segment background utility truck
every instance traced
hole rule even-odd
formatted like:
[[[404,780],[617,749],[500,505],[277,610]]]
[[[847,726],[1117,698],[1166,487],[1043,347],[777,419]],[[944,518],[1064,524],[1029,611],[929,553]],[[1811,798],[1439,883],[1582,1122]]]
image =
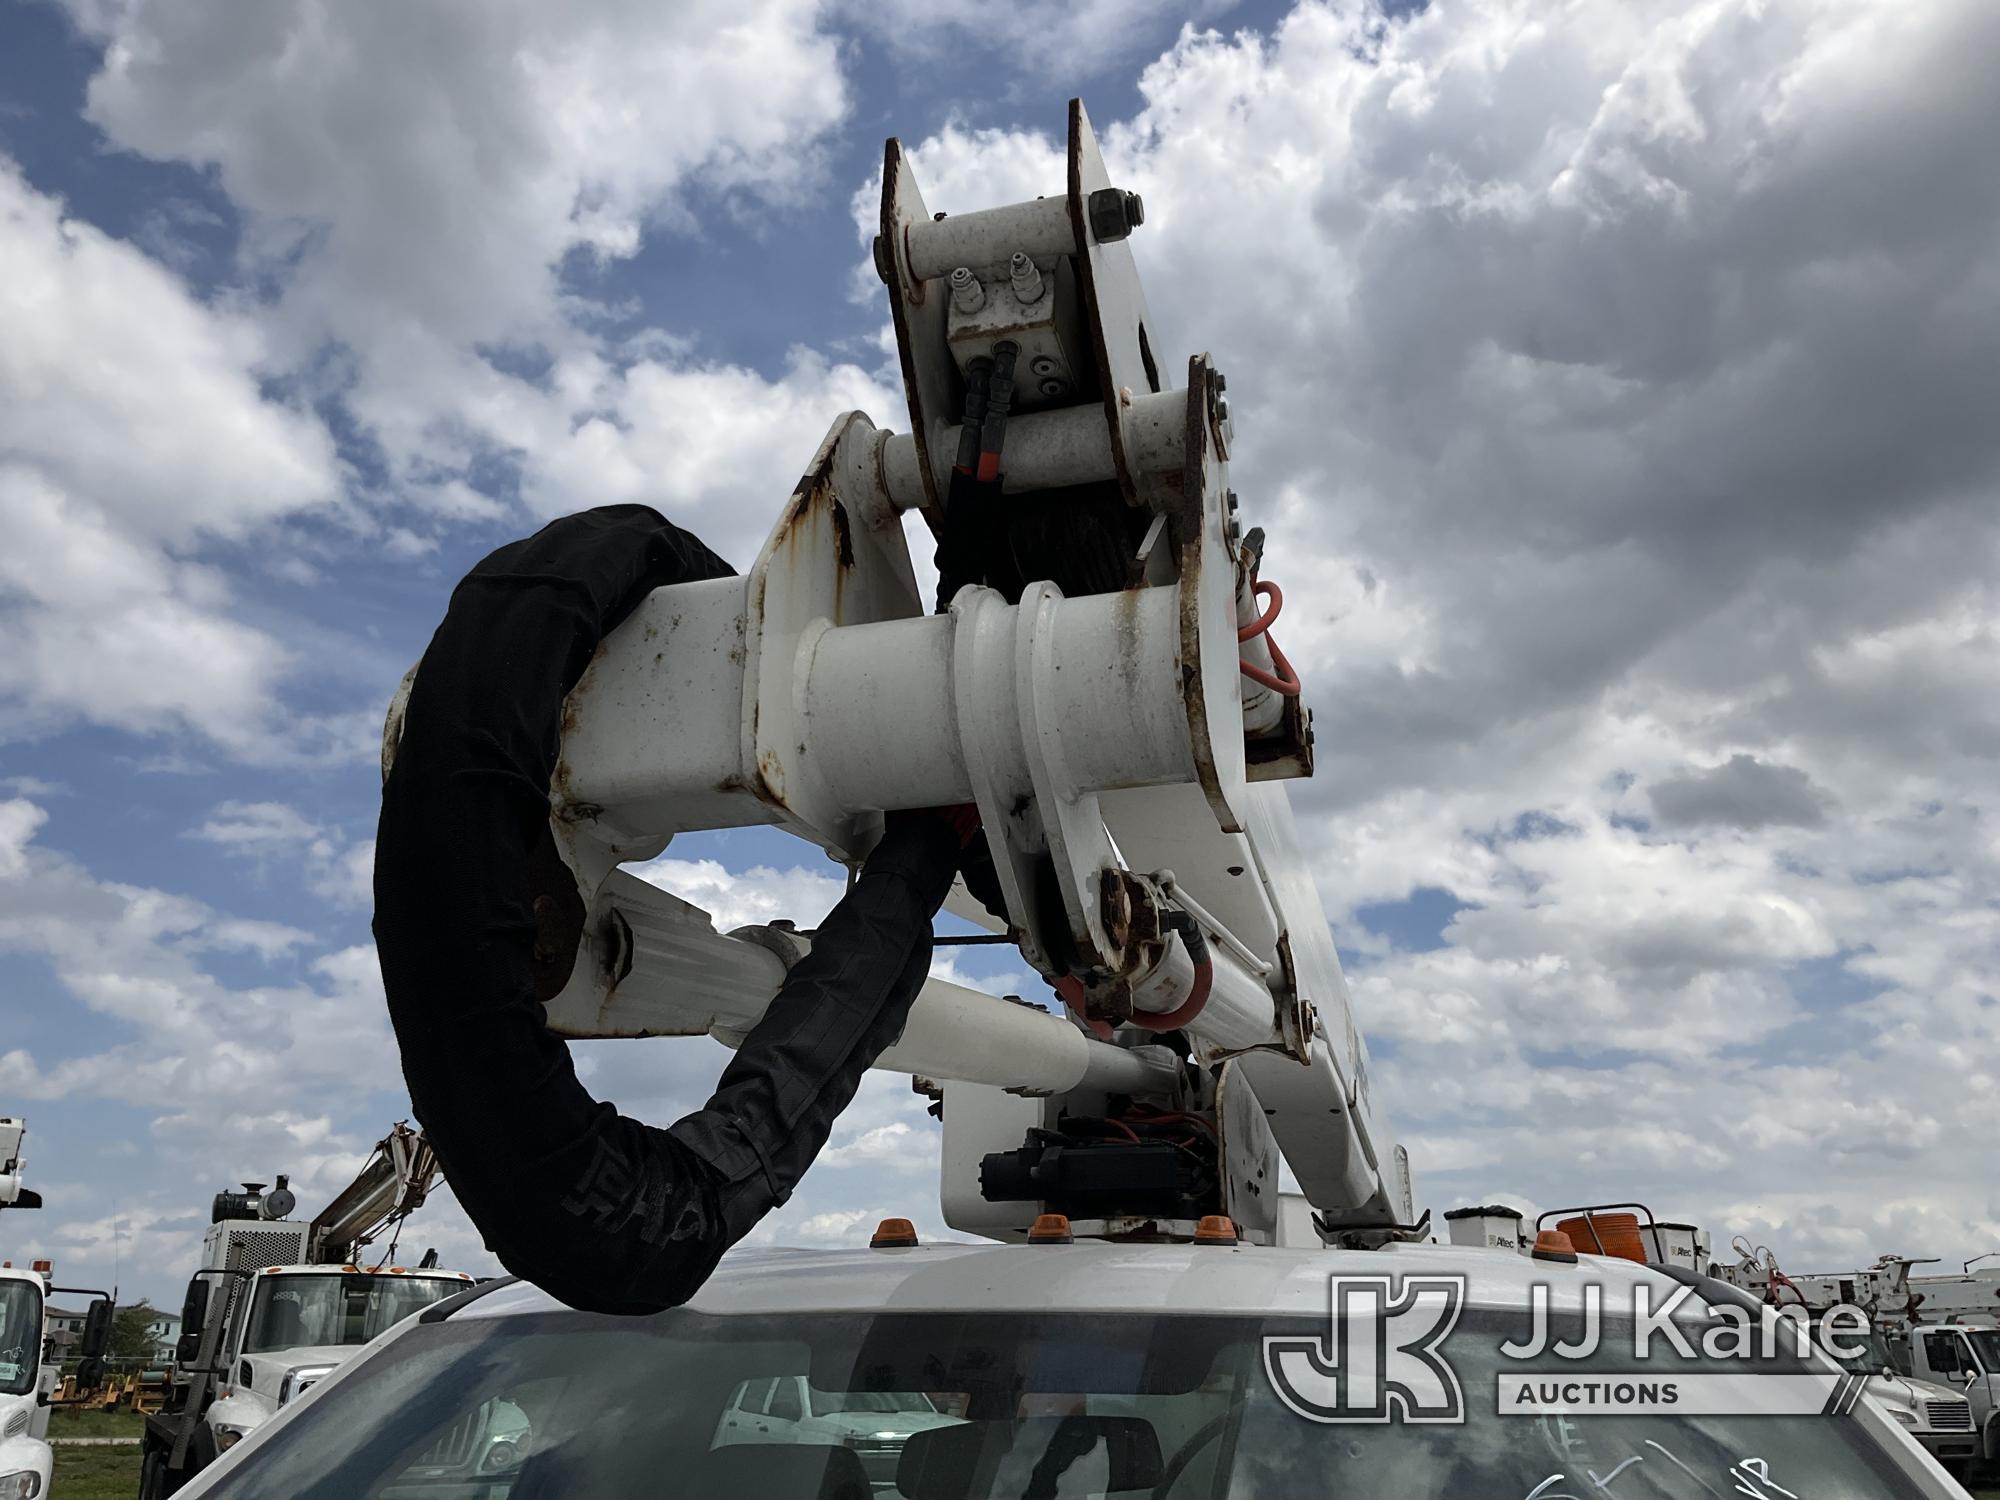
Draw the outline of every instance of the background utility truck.
[[[141,1458],[140,1500],[172,1494],[193,1475],[404,1317],[470,1286],[470,1275],[436,1269],[429,1255],[419,1267],[359,1264],[361,1247],[417,1209],[439,1176],[435,1157],[420,1134],[399,1123],[380,1143],[356,1179],[309,1223],[288,1220],[297,1200],[282,1175],[268,1192],[259,1182],[216,1195],[202,1261],[187,1288],[174,1380],[162,1412],[148,1416]]]
[[[584,676],[548,717],[515,731],[560,743],[549,824],[578,899],[536,903],[546,1026],[560,1037],[744,1036],[812,935],[781,925],[718,932],[702,911],[620,869],[689,830],[775,824],[855,866],[892,810],[977,804],[993,879],[983,899],[958,890],[946,905],[1012,948],[1047,982],[1048,1008],[929,978],[879,1067],[914,1077],[942,1116],[941,1217],[977,1243],[923,1243],[908,1219],[885,1218],[865,1250],[733,1252],[688,1304],[647,1318],[579,1314],[527,1284],[488,1283],[406,1320],[237,1445],[190,1492],[220,1500],[609,1500],[661,1495],[971,1500],[972,1496],[1461,1497],[1471,1500],[1908,1500],[1963,1492],[1823,1354],[1658,1353],[1648,1381],[1630,1375],[1633,1312],[1678,1294],[1693,1329],[1757,1316],[1755,1300],[1684,1265],[1585,1253],[1554,1228],[1521,1247],[1429,1244],[1405,1156],[1373,1096],[1364,1046],[1284,784],[1313,770],[1301,679],[1271,637],[1283,598],[1227,478],[1236,436],[1221,374],[1204,355],[1175,368],[1147,311],[1129,244],[1143,206],[1111,181],[1080,102],[1071,102],[1066,192],[992,209],[933,215],[897,142],[888,144],[875,264],[888,289],[912,423],[908,435],[840,415],[747,573],[660,586],[599,641],[562,642]],[[903,526],[917,511],[964,570],[934,613],[918,590]],[[1583,1335],[1594,1303],[1611,1337],[1582,1361],[1509,1341]],[[436,954],[480,975],[491,937],[472,920]],[[506,1462],[467,1469],[468,1445],[507,1420]],[[1663,1382],[1718,1377],[1712,1400],[1661,1404]],[[541,907],[582,923],[576,948],[541,939]],[[882,1413],[879,1424],[807,1423],[820,1408]],[[1620,1409],[1583,1408],[1584,1374]],[[1284,1168],[1306,1199],[1302,1213],[1281,1205]],[[402,716],[392,708],[384,753],[393,768]]]
[[[1800,1308],[1815,1319],[1836,1306],[1856,1307],[1867,1315],[1871,1329],[1863,1355],[1842,1362],[1854,1373],[1868,1377],[1867,1394],[1913,1433],[1917,1440],[1955,1474],[1969,1474],[1979,1462],[1993,1458],[2000,1428],[1994,1425],[1990,1384],[1958,1374],[1970,1357],[1948,1341],[1939,1343],[1935,1360],[1923,1338],[1911,1338],[1913,1319],[1925,1303],[1908,1272],[1921,1261],[1886,1254],[1872,1266],[1848,1272],[1786,1274],[1768,1247],[1753,1247],[1739,1236],[1734,1246],[1738,1261],[1717,1266],[1715,1274],[1777,1308]]]
[[[46,1439],[49,1413],[60,1377],[59,1364],[52,1359],[46,1321],[48,1298],[52,1288],[52,1262],[39,1258],[25,1270],[8,1261],[0,1264],[0,1500],[35,1500],[49,1491],[53,1458]],[[24,1184],[26,1120],[15,1117],[0,1117],[0,1211],[41,1208],[41,1196]],[[80,1344],[83,1382],[94,1385],[112,1331],[113,1303],[109,1297],[94,1292]],[[6,1242],[7,1223],[0,1219],[0,1245]]]
[[[1987,1467],[2000,1466],[2000,1324],[1991,1321],[1910,1325],[1891,1337],[1906,1368],[1918,1378],[1957,1390],[1967,1399],[1978,1438],[1977,1458]]]

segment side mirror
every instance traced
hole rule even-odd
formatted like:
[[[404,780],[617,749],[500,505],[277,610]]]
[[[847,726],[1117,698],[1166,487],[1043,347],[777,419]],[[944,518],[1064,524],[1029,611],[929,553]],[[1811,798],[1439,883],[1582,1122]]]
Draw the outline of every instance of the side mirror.
[[[75,1379],[77,1389],[83,1391],[93,1391],[104,1382],[104,1361],[98,1357],[86,1357],[80,1361],[76,1372]]]
[[[87,1310],[85,1326],[80,1342],[80,1355],[85,1361],[100,1360],[108,1349],[113,1329],[114,1308],[109,1298],[100,1298],[93,1301]]]
[[[179,1365],[190,1364],[199,1357],[201,1336],[199,1332],[181,1334],[175,1343],[175,1362]]]
[[[181,1326],[184,1331],[199,1333],[205,1322],[209,1298],[209,1285],[205,1279],[196,1276],[190,1283],[185,1295],[181,1316]]]

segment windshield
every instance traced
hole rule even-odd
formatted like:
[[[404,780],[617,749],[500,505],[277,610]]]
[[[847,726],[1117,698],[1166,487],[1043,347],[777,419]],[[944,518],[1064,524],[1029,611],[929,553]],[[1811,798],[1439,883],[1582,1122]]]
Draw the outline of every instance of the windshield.
[[[1872,1330],[1864,1334],[1841,1333],[1836,1341],[1842,1348],[1859,1348],[1859,1353],[1849,1356],[1833,1354],[1837,1362],[1849,1373],[1869,1376],[1882,1374],[1886,1370],[1900,1373],[1903,1364],[1894,1355],[1884,1336],[1879,1332]]]
[[[303,1346],[340,1346],[365,1344],[410,1314],[465,1289],[467,1284],[457,1279],[329,1272],[325,1274],[272,1275],[258,1278],[242,1350],[250,1355]]]
[[[2000,1374],[2000,1330],[1968,1330],[1966,1335],[1984,1372],[1991,1374]]]
[[[1326,1500],[1330,1497],[1462,1497],[1466,1500],[1711,1500],[1715,1497],[1908,1500],[1923,1493],[1851,1416],[1711,1416],[1656,1409],[1570,1416],[1498,1414],[1499,1341],[1524,1334],[1522,1319],[1467,1311],[1452,1334],[1451,1361],[1467,1395],[1458,1425],[1318,1423],[1285,1406],[1264,1370],[1264,1337],[1325,1338],[1328,1323],[1231,1317],[1062,1314],[705,1315],[682,1309],[649,1318],[606,1318],[563,1312],[461,1318],[415,1327],[366,1356],[366,1373],[328,1388],[296,1412],[283,1441],[248,1448],[212,1491],[216,1500],[616,1500],[672,1494],[777,1497],[829,1494],[912,1500],[1131,1493],[1140,1500]],[[929,1418],[895,1417],[876,1430],[818,1429],[779,1405],[803,1375],[813,1389],[935,1407]],[[1630,1369],[1612,1355],[1505,1366],[1575,1376],[1596,1361],[1608,1372]],[[770,1402],[731,1401],[749,1384],[769,1382]],[[501,1410],[515,1414],[505,1442],[490,1437]]]
[[[9,1279],[0,1281],[0,1394],[25,1394],[37,1386],[42,1337],[43,1297],[40,1287],[30,1282]]]

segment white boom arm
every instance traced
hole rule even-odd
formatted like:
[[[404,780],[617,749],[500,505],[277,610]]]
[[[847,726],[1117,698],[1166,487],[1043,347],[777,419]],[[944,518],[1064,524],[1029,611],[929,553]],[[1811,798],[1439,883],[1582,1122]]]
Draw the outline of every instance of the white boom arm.
[[[373,1239],[389,1222],[405,1217],[422,1205],[441,1172],[436,1155],[422,1134],[399,1122],[378,1144],[356,1177],[310,1223],[308,1241],[310,1257],[315,1263],[340,1264],[352,1261],[359,1247]]]
[[[883,810],[977,803],[1015,942],[1081,1016],[1047,1012],[932,979],[882,1066],[933,1081],[1003,1089],[1046,1124],[1070,1101],[1136,1096],[1204,1116],[1222,1138],[1223,1198],[1253,1237],[1270,1237],[1280,1151],[1330,1234],[1361,1244],[1395,1236],[1414,1217],[1407,1163],[1371,1103],[1365,1048],[1281,780],[1311,774],[1310,718],[1301,701],[1252,682],[1241,662],[1274,669],[1253,588],[1257,556],[1226,483],[1232,433],[1223,380],[1205,355],[1189,360],[1180,390],[1157,363],[1128,235],[1142,215],[1136,197],[1112,188],[1080,102],[1071,102],[1067,193],[950,218],[928,213],[897,142],[889,142],[877,260],[893,309],[914,430],[896,436],[854,412],[837,418],[748,575],[662,587],[610,636],[571,697],[552,795],[556,828],[590,914],[576,968],[547,1016],[569,1038],[708,1033],[733,1042],[757,1022],[801,936],[780,928],[716,935],[705,914],[614,867],[657,854],[677,832],[758,824],[782,826],[852,865],[874,842]],[[941,526],[969,369],[1011,344],[1018,357],[1002,465],[1002,507],[1033,507],[1060,530],[1069,498],[1096,496],[1133,538],[1110,555],[1122,582],[1065,596],[1053,583],[1029,581],[1017,597],[971,584],[934,616],[920,599],[901,524],[908,509]],[[950,1134],[985,1106],[946,1101],[947,1205],[976,1193]],[[1000,1225],[976,1208],[953,1216],[989,1232],[1022,1228],[1011,1206]],[[1191,920],[1207,943],[1204,974],[1186,931]],[[952,908],[994,925],[961,891]]]
[[[22,1148],[26,1133],[26,1120],[14,1117],[0,1117],[0,1208],[37,1208],[41,1206],[41,1197],[24,1183],[26,1161]]]

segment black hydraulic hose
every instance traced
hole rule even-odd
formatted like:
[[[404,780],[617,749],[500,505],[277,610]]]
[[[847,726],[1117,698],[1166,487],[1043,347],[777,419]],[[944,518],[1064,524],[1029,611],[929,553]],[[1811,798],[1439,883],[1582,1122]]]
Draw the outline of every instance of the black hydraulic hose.
[[[987,402],[988,385],[993,369],[993,360],[980,356],[970,361],[967,372],[966,389],[955,467],[956,473],[971,475],[977,467]]]
[[[991,583],[1000,559],[1009,556],[999,468],[1019,346],[1011,341],[1000,341],[991,358],[980,356],[970,361],[956,460],[948,485],[943,523],[935,558],[939,575],[935,612],[945,613],[961,588],[970,583]],[[998,919],[1008,921],[1004,899],[987,841],[983,835],[973,837],[962,863],[969,891]]]
[[[883,840],[732,1060],[707,1105],[664,1130],[624,1116],[581,1086],[567,1044],[546,1029],[541,1002],[559,989],[573,965],[585,912],[549,826],[549,788],[559,749],[564,701],[602,641],[655,587],[733,572],[698,540],[644,507],[622,505],[571,515],[486,557],[460,584],[419,668],[384,791],[375,862],[376,936],[387,999],[414,1108],[458,1199],[502,1264],[579,1310],[638,1314],[680,1304],[700,1287],[724,1251],[788,1194],[817,1154],[868,1065],[896,1038],[929,965],[931,920],[951,883],[961,837],[935,815],[891,815]]]
[[[1018,346],[1011,341],[1000,341],[994,347],[992,369],[987,383],[976,476],[982,481],[998,483],[1007,421],[1010,411]]]

